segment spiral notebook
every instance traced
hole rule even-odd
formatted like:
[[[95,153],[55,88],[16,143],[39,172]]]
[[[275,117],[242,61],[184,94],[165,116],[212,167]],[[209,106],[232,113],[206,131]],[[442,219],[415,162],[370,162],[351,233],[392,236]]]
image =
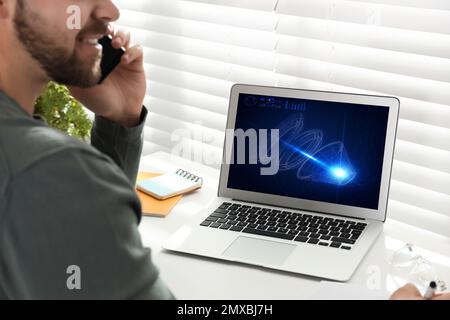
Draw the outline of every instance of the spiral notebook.
[[[193,191],[202,187],[203,180],[204,179],[182,169],[178,169],[175,173],[166,174],[149,179],[140,180],[137,184],[137,189],[157,199],[162,200],[167,199]]]
[[[164,200],[159,200],[145,193],[140,191],[136,187],[136,192],[140,200],[142,209],[142,214],[145,216],[159,217],[163,218],[168,216],[172,210],[178,203],[182,199],[182,195],[177,196]],[[139,172],[137,179],[138,182],[144,180],[163,175],[161,173],[147,172]]]

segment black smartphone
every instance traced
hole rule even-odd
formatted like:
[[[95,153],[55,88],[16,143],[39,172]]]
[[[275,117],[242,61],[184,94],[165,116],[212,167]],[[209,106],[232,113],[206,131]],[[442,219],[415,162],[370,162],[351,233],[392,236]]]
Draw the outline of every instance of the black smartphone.
[[[100,85],[115,68],[120,62],[122,56],[126,53],[124,48],[115,49],[112,45],[112,35],[107,35],[100,39],[99,42],[103,48],[102,58],[101,65],[102,76],[99,82]]]

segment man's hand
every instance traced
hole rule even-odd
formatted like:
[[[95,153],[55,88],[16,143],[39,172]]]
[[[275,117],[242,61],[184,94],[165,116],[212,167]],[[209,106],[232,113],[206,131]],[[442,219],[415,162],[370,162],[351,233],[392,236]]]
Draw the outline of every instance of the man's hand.
[[[132,127],[138,125],[140,118],[144,98],[146,91],[146,80],[143,63],[143,51],[141,45],[130,47],[130,33],[123,30],[115,31],[111,28],[109,32],[113,37],[112,46],[117,49],[123,46],[127,51],[122,57],[121,62],[111,74],[106,78],[102,84],[91,88],[85,89],[77,87],[70,87],[70,91],[75,98],[96,114],[126,127]]]
[[[391,297],[391,300],[425,300],[425,299],[417,288],[417,287],[412,284],[408,284],[394,292]],[[432,300],[450,300],[450,293],[442,293],[438,294],[434,294],[432,298]]]

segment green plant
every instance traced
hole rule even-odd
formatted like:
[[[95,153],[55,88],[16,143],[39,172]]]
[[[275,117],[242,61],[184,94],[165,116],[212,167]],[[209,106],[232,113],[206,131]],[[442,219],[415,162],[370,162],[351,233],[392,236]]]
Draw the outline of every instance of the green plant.
[[[67,87],[53,82],[50,82],[41,96],[37,100],[35,106],[35,112],[46,120],[49,125],[64,132],[69,135],[87,141],[90,136],[90,132],[92,127],[92,123],[89,119],[87,114],[83,107],[75,98],[71,96]]]

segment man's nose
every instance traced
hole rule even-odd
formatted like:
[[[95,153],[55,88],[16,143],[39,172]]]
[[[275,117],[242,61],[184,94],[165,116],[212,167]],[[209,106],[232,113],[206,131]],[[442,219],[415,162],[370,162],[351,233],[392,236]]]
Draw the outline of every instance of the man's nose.
[[[105,22],[112,22],[118,20],[120,17],[120,11],[118,7],[116,6],[112,0],[101,0],[98,4],[96,9],[94,13],[94,17],[99,20],[101,20]]]

